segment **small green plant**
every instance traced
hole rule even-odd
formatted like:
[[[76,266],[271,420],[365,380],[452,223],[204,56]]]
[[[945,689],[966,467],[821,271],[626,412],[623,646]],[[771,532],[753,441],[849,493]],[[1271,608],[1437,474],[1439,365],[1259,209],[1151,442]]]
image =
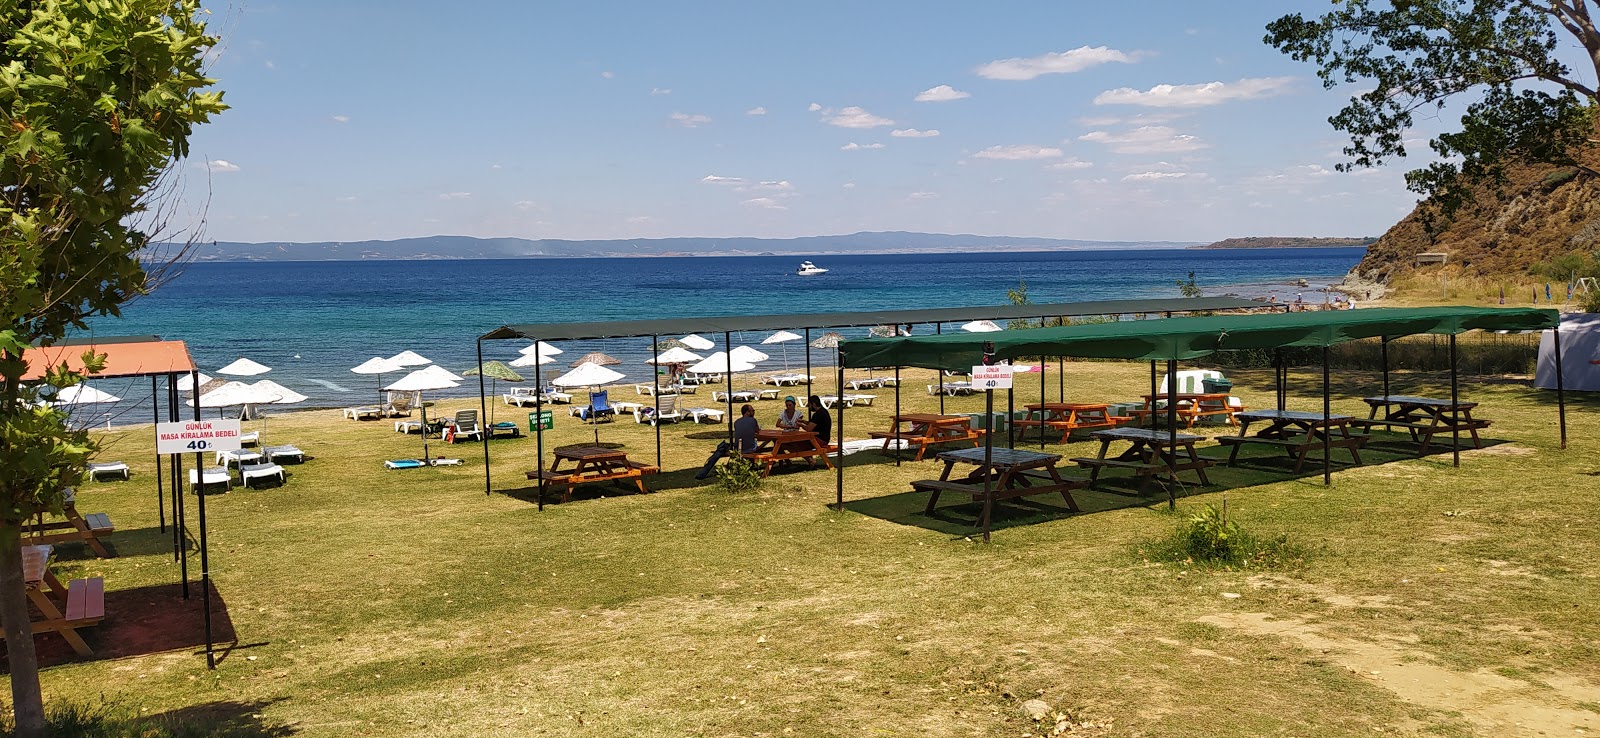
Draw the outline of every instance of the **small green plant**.
[[[1183,297],[1190,298],[1202,297],[1205,291],[1198,285],[1195,271],[1190,271],[1187,276],[1187,280],[1176,280],[1175,283]]]
[[[757,467],[740,458],[730,458],[715,468],[715,487],[720,491],[731,494],[743,493],[753,491],[760,487],[763,480]]]
[[[1582,292],[1575,294],[1580,311],[1587,313],[1593,313],[1600,312],[1600,290],[1591,290]]]
[[[1306,556],[1304,548],[1283,535],[1263,540],[1249,533],[1228,517],[1227,503],[1225,499],[1221,508],[1208,504],[1190,515],[1167,537],[1144,546],[1144,555],[1154,560],[1218,568],[1293,568],[1303,563]]]

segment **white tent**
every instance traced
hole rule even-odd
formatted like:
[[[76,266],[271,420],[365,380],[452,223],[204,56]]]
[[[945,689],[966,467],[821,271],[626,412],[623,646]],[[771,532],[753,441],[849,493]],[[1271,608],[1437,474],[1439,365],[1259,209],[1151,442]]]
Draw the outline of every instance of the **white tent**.
[[[586,362],[551,381],[553,385],[564,387],[596,387],[614,382],[623,378],[626,375],[594,363]]]
[[[679,339],[680,342],[691,349],[698,350],[710,350],[716,345],[711,341],[696,334],[689,334]]]
[[[520,349],[520,353],[526,355],[533,355],[536,349],[539,356],[543,357],[557,355],[564,353],[563,350],[543,341],[536,341],[536,343]]]
[[[700,374],[715,374],[729,372],[741,372],[753,370],[757,367],[735,355],[730,362],[728,353],[722,352],[716,352],[705,359],[689,367],[688,371]]]
[[[1003,328],[992,321],[988,320],[975,320],[962,325],[961,330],[969,332],[994,332],[1004,330]]]
[[[408,350],[389,357],[389,361],[402,367],[419,366],[427,365],[432,363],[432,361],[412,351]]]
[[[270,372],[271,368],[246,358],[241,358],[218,370],[220,374],[236,376],[253,376]]]
[[[383,389],[387,391],[420,393],[426,391],[459,387],[459,382],[446,379],[425,369],[411,372]],[[418,403],[420,416],[424,449],[423,462],[429,462],[427,415],[426,403]]]

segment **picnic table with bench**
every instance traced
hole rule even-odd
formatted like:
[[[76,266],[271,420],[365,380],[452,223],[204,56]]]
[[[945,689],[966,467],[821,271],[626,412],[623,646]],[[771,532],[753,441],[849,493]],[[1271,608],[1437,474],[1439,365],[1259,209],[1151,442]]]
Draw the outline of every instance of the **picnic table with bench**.
[[[990,481],[989,493],[996,500],[1051,493],[1059,493],[1073,513],[1080,511],[1070,491],[1088,486],[1090,480],[1062,477],[1057,468],[1061,455],[1006,448],[979,448],[942,452],[935,457],[946,463],[938,480],[918,480],[911,483],[914,490],[931,492],[930,498],[924,512],[931,516],[942,493],[947,492],[969,495],[975,501],[981,501],[985,495],[984,483],[986,478]],[[951,481],[952,470],[958,463],[976,465],[975,469],[961,479]],[[988,521],[980,517],[979,526],[987,527]]]
[[[1174,396],[1166,394],[1143,395],[1145,408],[1130,410],[1132,414],[1138,417],[1142,424],[1149,414],[1155,412],[1158,420],[1166,418],[1168,410],[1162,403],[1176,400],[1176,416],[1185,423],[1185,428],[1191,428],[1203,417],[1222,417],[1231,425],[1236,423],[1233,417],[1235,413],[1247,409],[1241,405],[1237,406],[1229,405],[1229,393],[1178,393]]]
[[[98,539],[111,537],[116,529],[106,513],[80,514],[75,507],[75,495],[68,494],[63,509],[64,521],[44,522],[42,514],[37,522],[22,526],[22,535],[28,542],[36,544],[49,544],[61,542],[82,541],[87,544],[97,557],[108,558],[114,556]]]
[[[770,475],[775,464],[790,460],[805,459],[810,466],[814,466],[814,459],[820,458],[827,468],[833,468],[828,455],[837,451],[837,447],[824,445],[815,433],[801,430],[761,429],[756,432],[757,450],[741,454],[743,458],[757,464],[764,465],[762,477]]]
[[[540,494],[546,486],[562,489],[562,503],[570,501],[573,489],[580,484],[632,480],[642,494],[648,491],[641,478],[645,475],[658,473],[659,469],[655,466],[629,460],[625,451],[595,446],[558,448],[554,452],[555,460],[549,469],[543,471],[535,470],[526,472],[527,479],[540,482]],[[562,461],[574,461],[574,467],[567,471],[560,471]]]
[[[887,452],[892,442],[897,440],[918,448],[915,460],[922,461],[929,446],[946,443],[971,441],[976,448],[985,432],[971,427],[971,417],[964,415],[945,415],[922,413],[893,415],[891,429],[885,432],[871,432],[869,437],[884,440],[883,450]]]
[[[28,599],[42,619],[33,620],[31,624],[33,634],[58,631],[79,656],[93,656],[92,651],[76,629],[99,624],[105,618],[104,581],[100,576],[74,580],[64,586],[49,569],[49,562],[54,553],[51,545],[26,545],[22,547],[23,573]]]
[[[1300,472],[1309,452],[1323,448],[1325,442],[1330,451],[1334,448],[1348,449],[1354,463],[1362,464],[1358,451],[1368,441],[1368,436],[1352,434],[1349,429],[1355,418],[1343,415],[1330,415],[1325,420],[1321,413],[1271,410],[1241,411],[1234,416],[1241,422],[1238,436],[1222,436],[1217,438],[1219,443],[1231,447],[1227,462],[1231,466],[1236,464],[1240,447],[1246,444],[1270,445],[1282,448],[1295,462],[1294,472]],[[1257,421],[1267,421],[1268,425],[1253,434],[1248,433],[1250,425]]]
[[[1471,414],[1478,402],[1453,402],[1449,400],[1412,396],[1397,396],[1362,397],[1370,409],[1369,418],[1352,420],[1353,425],[1369,429],[1374,427],[1405,428],[1413,441],[1421,441],[1421,452],[1425,454],[1435,435],[1465,431],[1470,434],[1474,448],[1483,448],[1477,431],[1490,425],[1490,420],[1474,419]]]
[[[1195,446],[1204,436],[1177,433],[1175,443],[1169,432],[1142,428],[1115,428],[1093,432],[1092,436],[1102,444],[1096,458],[1071,458],[1079,466],[1091,469],[1089,486],[1097,485],[1100,471],[1106,467],[1131,469],[1140,480],[1141,491],[1147,486],[1151,478],[1159,474],[1170,474],[1175,477],[1178,472],[1192,470],[1196,472],[1201,483],[1210,485],[1205,469],[1215,462],[1198,455]],[[1131,442],[1131,447],[1114,457],[1106,457],[1111,444],[1119,441]]]
[[[1111,405],[1103,403],[1034,403],[1025,406],[1028,412],[1028,418],[1012,421],[1013,438],[1028,438],[1027,428],[1047,428],[1061,432],[1064,442],[1074,430],[1114,428],[1132,421],[1133,417],[1113,415]]]

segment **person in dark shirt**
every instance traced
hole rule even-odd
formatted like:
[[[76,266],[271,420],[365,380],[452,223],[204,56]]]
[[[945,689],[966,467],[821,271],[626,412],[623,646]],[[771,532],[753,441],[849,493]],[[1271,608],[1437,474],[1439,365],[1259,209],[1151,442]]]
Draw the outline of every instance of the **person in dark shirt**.
[[[752,405],[744,404],[741,408],[741,417],[733,422],[733,428],[736,447],[742,453],[754,452],[757,448],[756,434],[759,429],[759,423],[755,416],[755,411]]]
[[[811,395],[808,401],[809,419],[802,427],[816,435],[825,446],[829,443],[831,432],[831,416],[823,405],[818,395]]]

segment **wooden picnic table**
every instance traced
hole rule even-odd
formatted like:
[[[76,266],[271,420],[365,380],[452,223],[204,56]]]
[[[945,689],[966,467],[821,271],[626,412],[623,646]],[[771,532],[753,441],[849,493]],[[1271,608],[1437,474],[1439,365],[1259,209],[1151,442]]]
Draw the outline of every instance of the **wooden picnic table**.
[[[80,656],[91,656],[93,652],[76,629],[96,624],[104,619],[104,579],[97,577],[75,580],[64,586],[48,568],[54,547],[47,545],[22,546],[23,572],[28,599],[43,618],[31,622],[33,634],[58,631]]]
[[[975,448],[983,435],[983,431],[971,428],[971,417],[963,415],[944,415],[924,413],[893,415],[891,429],[886,432],[871,432],[869,437],[884,440],[883,450],[887,451],[892,440],[900,440],[918,448],[916,460],[922,460],[929,446],[945,443],[972,441]]]
[[[763,477],[769,476],[776,463],[796,459],[806,459],[808,465],[814,467],[812,459],[820,458],[828,469],[833,468],[828,455],[838,449],[824,445],[815,433],[803,430],[761,429],[756,432],[757,450],[743,453],[743,458],[755,463],[764,464]]]
[[[1296,460],[1294,472],[1300,472],[1309,452],[1325,447],[1348,449],[1355,464],[1362,464],[1358,450],[1368,441],[1368,436],[1352,434],[1350,430],[1354,417],[1343,415],[1330,415],[1325,420],[1321,413],[1271,410],[1241,411],[1234,416],[1241,422],[1238,436],[1224,436],[1217,439],[1220,443],[1231,447],[1227,463],[1235,466],[1240,447],[1245,444],[1271,445],[1279,447]],[[1268,421],[1267,426],[1252,434],[1248,433],[1250,425],[1258,421]]]
[[[1176,434],[1175,444],[1170,432],[1141,428],[1116,428],[1093,432],[1092,436],[1102,443],[1096,458],[1074,458],[1070,460],[1091,470],[1089,486],[1095,486],[1102,467],[1131,468],[1139,478],[1141,491],[1154,475],[1165,473],[1175,478],[1178,471],[1195,470],[1202,484],[1210,485],[1205,469],[1215,463],[1198,455],[1195,446],[1205,437],[1188,434]],[[1131,447],[1114,457],[1106,457],[1111,444],[1119,441],[1131,442]]]
[[[66,499],[63,510],[64,521],[44,522],[42,514],[37,522],[23,526],[22,535],[30,542],[37,544],[48,544],[61,542],[84,541],[99,558],[111,558],[112,554],[99,539],[111,537],[116,529],[106,513],[92,513],[86,516],[79,513],[75,506],[75,494]]]
[[[922,480],[911,482],[914,490],[931,492],[924,514],[932,515],[941,493],[950,492],[969,495],[977,502],[985,498],[984,481],[988,479],[990,499],[996,500],[1051,493],[1059,493],[1073,513],[1081,511],[1069,491],[1089,486],[1089,480],[1078,478],[1063,478],[1057,468],[1061,455],[1009,448],[973,448],[943,452],[936,456],[946,464],[938,480]],[[956,464],[970,464],[977,467],[963,478],[952,481],[950,477]],[[986,517],[980,517],[979,525],[986,528],[989,522]]]
[[[629,460],[625,451],[595,446],[562,447],[554,451],[555,461],[549,469],[543,471],[535,470],[525,473],[528,479],[540,482],[541,496],[546,485],[563,489],[562,502],[569,502],[573,489],[580,484],[632,480],[641,493],[649,492],[642,480],[643,475],[658,473],[658,467]],[[563,472],[559,469],[563,461],[575,462],[573,468]]]
[[[1163,393],[1155,395],[1143,395],[1145,408],[1130,411],[1142,420],[1153,411],[1158,419],[1166,417],[1168,410],[1164,407],[1156,407],[1156,403],[1168,401],[1170,396],[1177,403],[1176,416],[1186,422],[1185,428],[1192,428],[1201,417],[1221,416],[1230,424],[1236,424],[1232,414],[1246,409],[1242,406],[1230,406],[1228,393],[1178,393],[1174,396]]]
[[[1469,433],[1475,448],[1483,448],[1477,430],[1490,426],[1490,421],[1472,418],[1472,410],[1479,405],[1474,402],[1452,402],[1448,400],[1422,397],[1389,395],[1362,398],[1370,410],[1368,419],[1354,419],[1353,425],[1368,428],[1377,427],[1404,428],[1409,432],[1413,441],[1421,440],[1421,453],[1426,453],[1435,435],[1465,431]]]
[[[1036,403],[1025,405],[1029,417],[1011,422],[1013,429],[1034,428],[1048,428],[1062,432],[1063,443],[1074,430],[1105,428],[1114,428],[1132,421],[1132,417],[1112,415],[1110,403]],[[1013,430],[1013,438],[1027,438],[1027,433],[1022,430]]]

